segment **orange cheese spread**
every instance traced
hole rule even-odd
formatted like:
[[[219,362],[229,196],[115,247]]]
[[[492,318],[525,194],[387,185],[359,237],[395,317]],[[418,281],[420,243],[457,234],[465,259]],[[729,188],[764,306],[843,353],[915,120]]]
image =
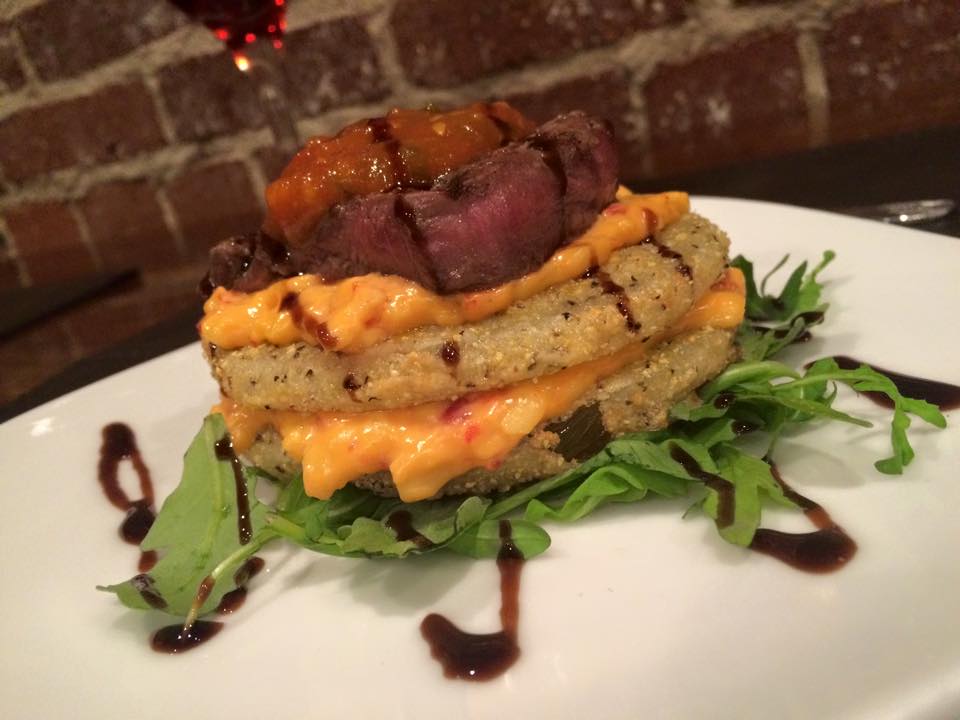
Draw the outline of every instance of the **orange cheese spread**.
[[[225,398],[213,411],[223,413],[238,453],[249,448],[260,430],[271,425],[279,432],[285,453],[302,463],[306,494],[323,499],[359,476],[388,469],[403,501],[411,502],[432,497],[449,480],[475,467],[495,468],[516,445],[540,423],[567,413],[581,397],[605,377],[644,357],[650,343],[632,343],[614,354],[549,375],[524,381],[501,389],[470,394],[453,402],[434,402],[402,409],[349,413],[307,413],[257,409],[239,405]],[[741,322],[744,310],[744,280],[739,270],[729,269],[725,277],[695,305],[670,334],[699,327],[734,328]]]
[[[225,350],[265,343],[281,346],[301,341],[345,352],[357,352],[391,337],[425,325],[451,326],[481,320],[552,286],[577,277],[595,265],[604,264],[615,250],[639,243],[657,229],[675,221],[690,209],[687,193],[670,192],[653,195],[633,195],[621,189],[617,202],[605,209],[587,232],[555,253],[536,271],[486,291],[440,296],[405,278],[375,274],[353,277],[329,284],[313,274],[281,280],[255,293],[239,293],[218,287],[207,301],[199,328],[202,339]]]

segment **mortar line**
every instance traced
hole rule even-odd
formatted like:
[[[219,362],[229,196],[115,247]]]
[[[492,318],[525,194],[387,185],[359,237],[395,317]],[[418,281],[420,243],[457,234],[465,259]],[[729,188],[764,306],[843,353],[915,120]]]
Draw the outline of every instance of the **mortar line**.
[[[163,219],[173,238],[175,247],[180,259],[186,259],[188,255],[187,250],[187,243],[178,218],[172,203],[167,195],[165,186],[155,185],[153,189]]]
[[[0,21],[11,21],[24,12],[44,2],[44,0],[6,0],[0,4]]]
[[[104,271],[104,260],[99,250],[93,241],[89,226],[84,215],[78,208],[73,200],[69,200],[64,203],[75,222],[78,228],[81,242],[88,252],[93,261],[95,269],[99,272]]]
[[[266,211],[265,196],[265,191],[269,181],[260,164],[251,153],[238,159],[245,167],[253,188],[259,206],[261,210]]]
[[[92,186],[114,180],[131,180],[145,177],[162,178],[196,157],[201,157],[201,146],[192,142],[169,145],[147,154],[90,167],[76,166],[55,171],[48,175],[36,178],[0,197],[0,209],[14,205],[25,200],[74,198],[82,195]],[[260,129],[242,131],[234,135],[219,137],[208,142],[202,149],[202,156],[224,161],[240,157],[267,142],[267,131]]]
[[[21,287],[28,287],[32,285],[32,279],[28,269],[24,260],[21,256],[15,239],[9,228],[3,215],[0,215],[0,231],[6,239],[6,250],[8,258],[12,260],[16,266],[19,282]]]
[[[796,41],[798,53],[800,57],[803,84],[809,123],[809,146],[814,147],[825,145],[829,138],[829,90],[817,36],[812,32],[799,33]]]
[[[172,119],[165,104],[158,79],[154,72],[146,72],[141,73],[141,77],[153,104],[158,123],[166,145],[172,145],[177,143],[177,138]]]
[[[13,93],[7,95],[17,95],[23,93],[27,94],[35,92],[42,84],[39,74],[29,57],[25,44],[16,25],[12,25],[8,34],[8,40],[19,62],[24,74],[25,83],[23,87]]]
[[[382,76],[392,95],[404,94],[410,91],[412,87],[407,79],[400,61],[396,41],[390,27],[389,19],[393,9],[392,3],[368,15],[364,24],[373,42],[375,52]]]

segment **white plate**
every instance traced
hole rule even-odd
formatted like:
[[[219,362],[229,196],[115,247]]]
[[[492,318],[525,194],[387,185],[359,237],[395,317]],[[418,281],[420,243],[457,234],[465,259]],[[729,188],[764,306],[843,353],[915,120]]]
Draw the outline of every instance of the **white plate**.
[[[419,621],[429,611],[440,611],[472,631],[495,630],[499,600],[495,564],[432,556],[406,561],[340,560],[299,551],[267,553],[269,572],[255,578],[247,603],[216,639],[180,657],[151,652],[146,638],[169,617],[126,610],[93,586],[132,575],[137,551],[116,538],[120,515],[101,495],[95,476],[100,426],[115,420],[133,426],[162,498],[176,485],[183,451],[216,394],[196,347],[188,347],[94,384],[9,421],[0,428],[4,499],[0,512],[0,716],[13,717],[261,718],[316,717],[491,718],[495,717],[746,718],[937,718],[960,715],[960,435],[955,426],[939,433],[914,425],[918,458],[903,477],[882,477],[871,466],[888,445],[884,413],[866,401],[845,393],[842,404],[882,423],[871,431],[832,426],[794,436],[781,450],[781,466],[792,485],[823,503],[860,544],[858,555],[842,572],[819,576],[797,572],[767,557],[725,545],[704,517],[681,518],[682,504],[654,501],[600,513],[572,527],[551,526],[554,546],[524,569],[521,596],[521,659],[505,676],[483,685],[445,680],[418,632]],[[960,240],[780,205],[703,198],[694,207],[727,228],[738,251],[767,269],[785,253],[814,260],[831,247],[839,257],[828,271],[829,321],[794,359],[845,353],[913,374],[959,383]],[[787,528],[803,527],[803,518],[775,518]]]

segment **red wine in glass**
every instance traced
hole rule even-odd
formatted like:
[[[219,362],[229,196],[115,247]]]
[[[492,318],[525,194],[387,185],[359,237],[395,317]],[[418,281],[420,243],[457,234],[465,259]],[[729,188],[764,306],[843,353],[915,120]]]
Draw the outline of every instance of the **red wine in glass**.
[[[235,54],[235,58],[243,57],[242,50],[259,39],[268,39],[278,50],[282,45],[282,36],[286,26],[285,13],[287,0],[171,0],[171,2],[189,16],[202,23]]]
[[[192,18],[204,24],[232,53],[236,66],[257,84],[258,92],[278,149],[292,156],[301,145],[284,87],[284,81],[276,53],[283,45],[283,34],[286,28],[286,0],[170,0],[170,2]]]

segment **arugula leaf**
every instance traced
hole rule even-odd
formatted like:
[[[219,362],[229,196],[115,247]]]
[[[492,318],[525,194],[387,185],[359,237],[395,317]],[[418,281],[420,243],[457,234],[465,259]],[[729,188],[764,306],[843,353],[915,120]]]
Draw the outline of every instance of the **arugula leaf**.
[[[731,261],[731,266],[739,268],[744,274],[746,289],[746,317],[750,322],[743,323],[738,331],[737,340],[744,360],[763,360],[775,355],[795,341],[811,327],[821,322],[829,305],[821,302],[823,286],[818,280],[819,273],[836,257],[832,251],[826,251],[818,264],[810,273],[806,273],[807,263],[803,262],[791,273],[779,295],[767,295],[766,290],[767,281],[788,261],[789,255],[785,256],[763,279],[758,290],[752,263],[739,255]]]
[[[936,406],[923,400],[904,397],[890,379],[866,365],[853,370],[840,370],[838,364],[831,358],[824,358],[811,365],[807,376],[832,375],[858,392],[880,392],[888,396],[894,403],[894,413],[891,425],[891,442],[893,453],[891,457],[880,460],[875,463],[876,470],[886,474],[901,474],[904,467],[912,461],[915,455],[906,433],[911,424],[910,415],[913,415],[938,428],[946,428],[946,419]]]
[[[738,256],[731,261],[730,265],[741,270],[745,276],[746,286],[746,315],[748,319],[761,322],[780,321],[788,321],[804,313],[822,311],[826,306],[821,303],[822,286],[818,281],[818,276],[827,265],[835,259],[835,252],[826,250],[817,266],[807,275],[807,265],[805,261],[793,270],[779,295],[766,295],[766,285],[769,280],[789,259],[789,255],[784,256],[778,264],[763,279],[758,290],[754,277],[753,264],[742,256]]]
[[[336,492],[329,501],[316,500],[305,495],[300,477],[293,479],[278,501],[278,512],[267,515],[266,522],[275,532],[307,549],[329,555],[403,557],[409,554],[445,549],[473,557],[496,557],[501,547],[498,520],[487,513],[492,501],[484,497],[451,498],[407,504],[397,500],[383,499],[368,491],[350,486]],[[511,519],[513,543],[527,559],[545,551],[551,542],[547,533],[533,523]],[[421,537],[417,540],[400,540],[389,522],[394,513],[406,513],[409,526]]]
[[[792,507],[771,475],[769,467],[763,460],[747,455],[727,441],[718,442],[710,447],[659,432],[632,435],[619,439],[610,454],[619,460],[591,470],[574,469],[565,475],[565,482],[576,487],[559,507],[553,507],[535,498],[526,505],[525,519],[533,520],[577,521],[608,502],[634,502],[642,499],[650,492],[663,497],[684,497],[692,486],[699,486],[698,479],[690,474],[671,454],[678,446],[696,461],[700,468],[730,483],[734,510],[733,521],[728,525],[718,526],[718,532],[726,541],[743,546],[748,546],[760,521],[762,496]],[[703,497],[698,503],[709,517],[718,520],[719,492],[709,487],[704,487]]]
[[[230,460],[217,459],[215,444],[227,434],[223,418],[220,414],[208,416],[186,453],[180,484],[164,502],[151,529],[140,546],[144,551],[155,550],[163,553],[159,561],[150,571],[123,582],[97,589],[115,593],[127,607],[147,609],[158,605],[148,599],[149,592],[165,601],[165,612],[181,616],[187,615],[203,579],[215,572],[217,581],[200,612],[207,612],[215,608],[224,594],[236,587],[231,573],[275,535],[265,528],[266,509],[256,498],[255,492],[257,473],[245,472],[253,536],[248,544],[241,545],[238,535],[236,484]],[[141,591],[150,588],[147,596]]]
[[[500,520],[488,519],[473,525],[453,538],[446,547],[453,552],[475,558],[484,558],[495,557],[499,554],[502,544],[500,532]],[[526,560],[546,551],[550,545],[550,537],[539,525],[524,519],[512,519],[508,521],[510,525],[510,535],[513,545],[521,552]]]
[[[750,455],[729,443],[723,443],[716,448],[715,455],[719,474],[734,485],[734,521],[726,527],[717,527],[722,538],[731,543],[745,547],[749,545],[760,523],[763,496],[786,506],[794,505],[785,497],[779,485],[773,480],[769,466],[764,460]],[[710,492],[701,505],[705,513],[716,520],[718,509],[718,495]]]
[[[875,462],[877,470],[888,474],[900,474],[915,456],[906,433],[911,423],[909,416],[913,415],[938,428],[946,427],[946,420],[937,407],[925,401],[904,397],[890,379],[865,364],[854,370],[842,370],[832,358],[824,358],[812,364],[802,377],[786,366],[770,361],[735,363],[699,391],[704,404],[696,408],[680,407],[680,419],[694,422],[706,418],[716,418],[722,415],[742,419],[761,420],[765,430],[777,435],[784,425],[806,422],[818,417],[869,427],[872,423],[832,408],[837,393],[833,383],[843,383],[858,392],[875,391],[886,395],[895,403],[891,429],[892,456]],[[731,402],[720,411],[712,401],[722,393],[728,393]]]
[[[525,519],[536,521],[547,519],[569,522],[581,519],[603,504],[610,502],[634,502],[644,499],[649,491],[669,497],[687,494],[687,484],[682,479],[637,465],[619,462],[614,462],[591,472],[581,479],[575,490],[568,496],[560,507],[554,508],[535,497],[526,506]]]

